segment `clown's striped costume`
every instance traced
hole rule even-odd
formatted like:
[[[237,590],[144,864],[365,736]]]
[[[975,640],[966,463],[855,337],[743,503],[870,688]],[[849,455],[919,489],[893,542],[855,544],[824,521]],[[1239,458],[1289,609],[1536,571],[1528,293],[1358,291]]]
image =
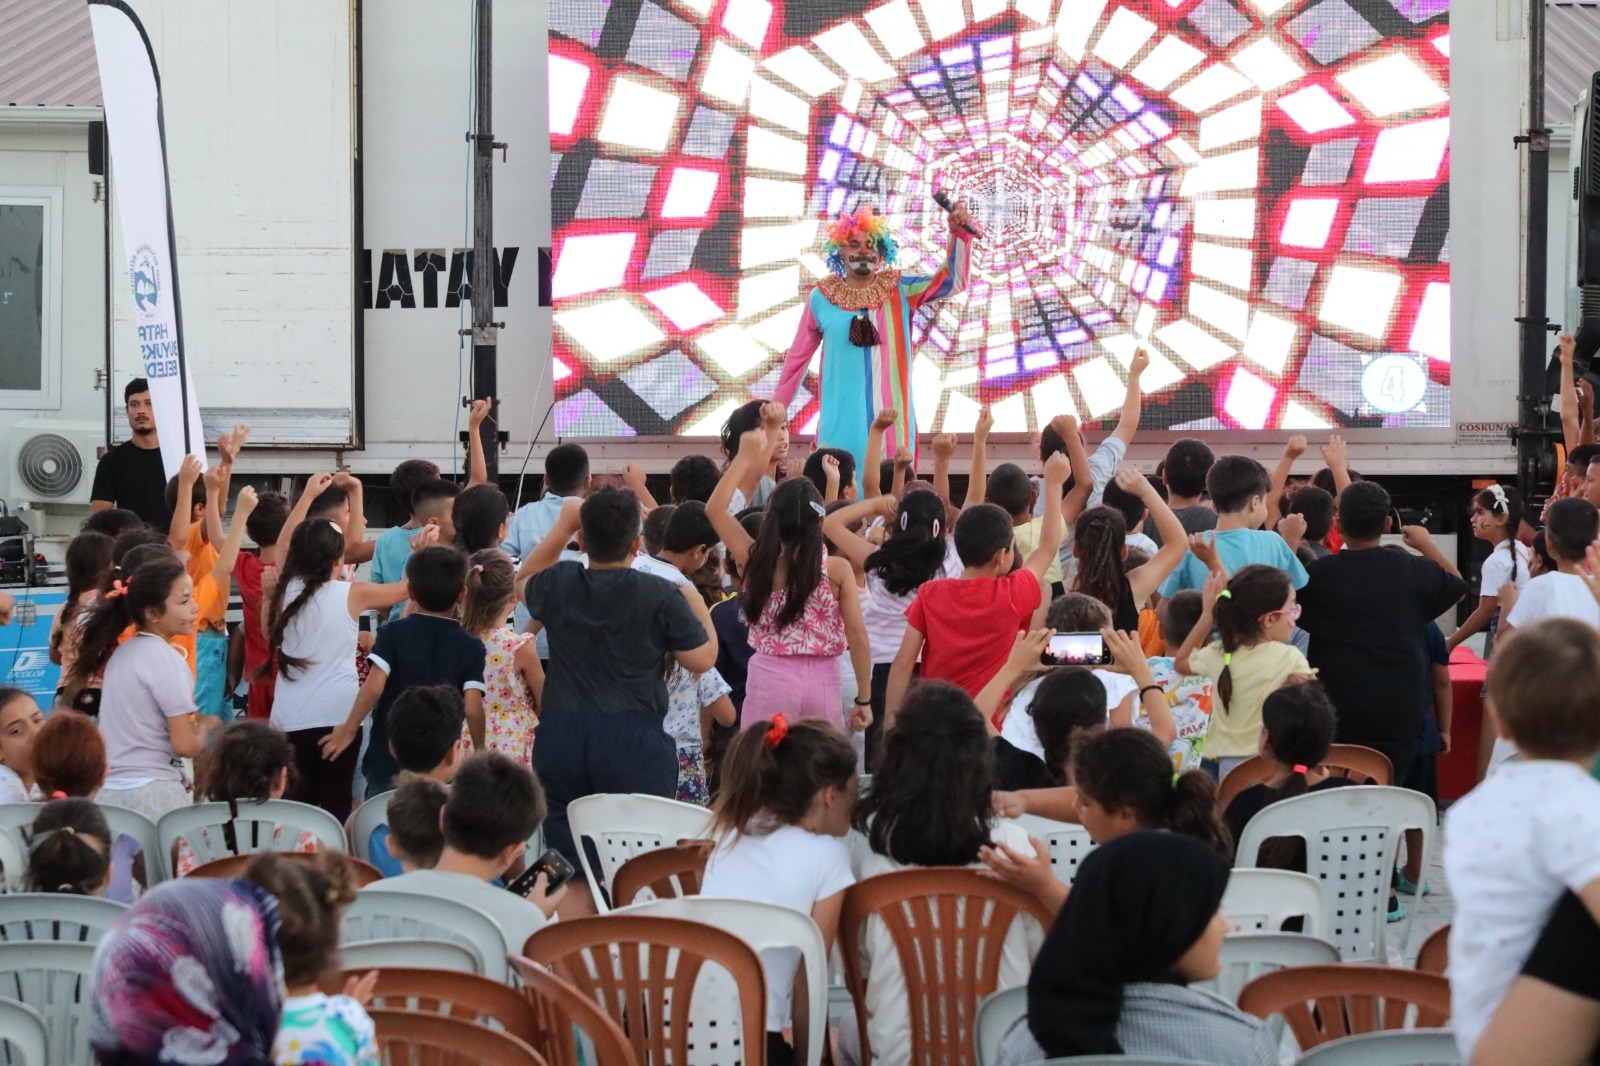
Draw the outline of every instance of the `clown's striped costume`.
[[[970,237],[963,233],[953,237],[945,265],[931,276],[903,276],[894,268],[882,269],[868,285],[853,289],[840,277],[824,278],[808,296],[797,334],[786,356],[774,399],[786,407],[791,403],[819,343],[823,351],[817,391],[820,404],[817,446],[846,449],[855,455],[859,467],[865,460],[868,429],[879,410],[896,408],[901,415],[886,437],[884,458],[891,458],[903,449],[916,450],[916,419],[912,404],[911,372],[912,360],[911,327],[914,314],[922,306],[964,290],[970,275]],[[851,320],[865,309],[881,342],[865,349],[850,342]]]

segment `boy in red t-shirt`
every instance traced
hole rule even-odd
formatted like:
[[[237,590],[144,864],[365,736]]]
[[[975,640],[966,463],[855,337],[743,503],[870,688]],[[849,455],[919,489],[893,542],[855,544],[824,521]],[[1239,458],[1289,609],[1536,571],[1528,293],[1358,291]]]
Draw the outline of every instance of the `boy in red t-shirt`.
[[[264,579],[269,571],[276,577],[283,545],[280,535],[290,511],[287,498],[276,491],[262,494],[246,526],[250,539],[258,545],[258,554],[241,553],[235,565],[234,577],[239,586],[243,609],[244,651],[243,676],[248,686],[246,717],[263,720],[270,718],[277,670],[268,666],[270,649],[263,624],[262,604],[265,596]]]
[[[922,679],[945,679],[975,696],[1006,663],[1017,632],[1025,627],[1043,600],[1044,574],[1057,555],[1064,530],[1060,501],[1072,469],[1066,455],[1057,452],[1045,463],[1045,498],[1057,504],[1045,507],[1039,541],[1020,567],[1014,571],[1014,533],[1011,516],[994,504],[970,504],[957,519],[953,539],[964,569],[959,577],[926,582],[907,611],[908,629],[891,667],[887,688],[885,730],[891,729],[920,654]]]

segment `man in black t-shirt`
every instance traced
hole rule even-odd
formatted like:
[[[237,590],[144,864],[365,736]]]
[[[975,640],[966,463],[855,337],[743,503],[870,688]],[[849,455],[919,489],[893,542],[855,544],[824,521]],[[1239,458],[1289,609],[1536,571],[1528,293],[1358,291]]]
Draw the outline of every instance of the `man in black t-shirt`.
[[[91,511],[100,511],[118,507],[133,511],[145,522],[163,531],[171,524],[171,511],[165,501],[165,488],[168,480],[164,469],[148,383],[145,378],[134,378],[125,388],[125,410],[133,435],[130,440],[107,451],[98,463],[91,493]]]
[[[1421,639],[1429,623],[1461,599],[1468,587],[1420,526],[1405,529],[1407,543],[1423,553],[1422,558],[1403,551],[1380,550],[1381,537],[1390,527],[1391,501],[1386,491],[1371,481],[1351,483],[1339,496],[1337,521],[1346,549],[1307,565],[1308,583],[1297,593],[1302,612],[1299,625],[1311,635],[1309,658],[1337,711],[1337,742],[1363,745],[1386,753],[1399,776],[1409,764],[1422,723],[1422,708],[1417,696],[1428,674]]]

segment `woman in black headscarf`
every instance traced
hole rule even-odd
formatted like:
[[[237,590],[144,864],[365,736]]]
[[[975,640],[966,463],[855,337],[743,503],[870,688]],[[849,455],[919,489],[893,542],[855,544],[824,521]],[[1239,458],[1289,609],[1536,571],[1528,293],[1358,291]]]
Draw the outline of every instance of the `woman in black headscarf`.
[[[1277,1066],[1277,1047],[1264,1025],[1218,997],[1185,986],[1216,977],[1219,971],[1218,957],[1227,926],[1218,908],[1229,876],[1228,861],[1204,843],[1179,833],[1143,830],[1114,839],[1093,851],[1083,860],[1073,887],[1034,964],[1028,987],[1028,1016],[1006,1035],[1001,1066],[1017,1066],[1056,1057],[1119,1053],[1184,1059],[1223,1066]]]

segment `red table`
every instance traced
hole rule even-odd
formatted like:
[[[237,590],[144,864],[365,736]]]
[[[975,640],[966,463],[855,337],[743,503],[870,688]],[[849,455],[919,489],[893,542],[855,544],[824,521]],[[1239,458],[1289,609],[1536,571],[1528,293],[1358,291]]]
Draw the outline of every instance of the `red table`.
[[[1439,792],[1442,800],[1457,800],[1475,787],[1479,777],[1479,743],[1484,711],[1482,693],[1488,666],[1487,662],[1468,648],[1458,647],[1453,651],[1449,668],[1452,682],[1452,719],[1451,728],[1452,750],[1438,760]]]

